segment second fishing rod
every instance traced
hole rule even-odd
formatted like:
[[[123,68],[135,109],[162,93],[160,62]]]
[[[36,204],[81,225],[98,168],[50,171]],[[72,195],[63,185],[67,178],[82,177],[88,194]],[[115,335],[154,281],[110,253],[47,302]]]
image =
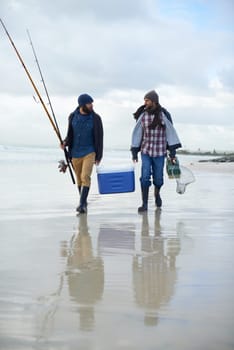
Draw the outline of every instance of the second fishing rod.
[[[51,111],[53,118],[55,124],[57,129],[60,141],[62,144],[62,139],[58,124],[56,119],[54,111],[49,94],[45,82],[42,72],[37,55],[34,47],[30,33],[28,29],[27,28],[27,33],[29,40],[35,59],[39,72],[44,89],[46,94]],[[75,184],[75,181],[72,170],[71,165],[68,154],[68,153],[65,147],[64,149],[64,153],[67,164],[73,183]],[[65,171],[66,170],[66,166],[64,170]]]

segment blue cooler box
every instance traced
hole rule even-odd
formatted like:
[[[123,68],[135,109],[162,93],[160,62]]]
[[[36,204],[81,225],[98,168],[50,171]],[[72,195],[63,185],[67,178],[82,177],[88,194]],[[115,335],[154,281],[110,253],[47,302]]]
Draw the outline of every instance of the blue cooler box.
[[[97,174],[99,193],[101,194],[122,193],[127,192],[131,192],[135,191],[135,184],[134,167],[116,168],[115,169],[111,168],[111,169],[101,167],[97,169]]]

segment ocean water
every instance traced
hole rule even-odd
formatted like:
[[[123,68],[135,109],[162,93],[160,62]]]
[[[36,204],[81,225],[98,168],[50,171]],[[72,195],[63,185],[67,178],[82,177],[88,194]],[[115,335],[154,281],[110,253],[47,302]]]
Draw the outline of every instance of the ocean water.
[[[49,148],[0,146],[0,156],[0,342],[0,350],[44,350],[73,349],[90,350],[129,349],[133,350],[176,349],[205,349],[230,350],[234,348],[233,329],[233,300],[234,276],[233,272],[234,226],[234,176],[231,164],[224,168],[213,164],[206,167],[196,165],[199,157],[179,156],[180,162],[193,171],[196,181],[188,186],[183,195],[176,193],[176,182],[165,177],[165,184],[162,190],[163,208],[156,211],[152,189],[150,190],[149,209],[147,214],[139,215],[136,210],[140,203],[140,190],[139,185],[140,163],[135,165],[136,191],[130,193],[103,195],[98,193],[97,176],[94,168],[88,204],[88,214],[77,216],[75,210],[79,199],[76,187],[72,183],[68,173],[62,174],[57,170],[58,161],[64,157],[61,149]],[[130,152],[126,150],[104,150],[103,166],[132,166]]]

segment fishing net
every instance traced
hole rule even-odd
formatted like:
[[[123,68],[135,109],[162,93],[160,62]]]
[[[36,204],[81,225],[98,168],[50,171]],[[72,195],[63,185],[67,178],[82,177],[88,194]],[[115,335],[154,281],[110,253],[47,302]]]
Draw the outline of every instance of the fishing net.
[[[180,165],[180,176],[178,177],[177,173],[174,177],[176,181],[177,185],[176,187],[176,191],[178,194],[182,194],[185,192],[187,185],[188,185],[195,181],[195,178],[191,170],[186,167]],[[173,170],[172,171],[173,173]]]
[[[177,183],[176,192],[180,194],[182,194],[185,192],[186,188],[187,185],[195,181],[195,178],[191,170],[186,167],[180,165],[178,159],[177,156],[173,162],[170,158],[167,158],[166,167],[167,172],[169,179],[175,179]]]

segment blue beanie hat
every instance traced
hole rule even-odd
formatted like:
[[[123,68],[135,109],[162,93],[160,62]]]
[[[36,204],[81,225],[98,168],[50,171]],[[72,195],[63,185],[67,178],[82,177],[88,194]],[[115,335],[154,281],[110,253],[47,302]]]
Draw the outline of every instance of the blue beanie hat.
[[[78,98],[78,104],[80,107],[93,102],[93,100],[91,96],[87,94],[81,94]]]

